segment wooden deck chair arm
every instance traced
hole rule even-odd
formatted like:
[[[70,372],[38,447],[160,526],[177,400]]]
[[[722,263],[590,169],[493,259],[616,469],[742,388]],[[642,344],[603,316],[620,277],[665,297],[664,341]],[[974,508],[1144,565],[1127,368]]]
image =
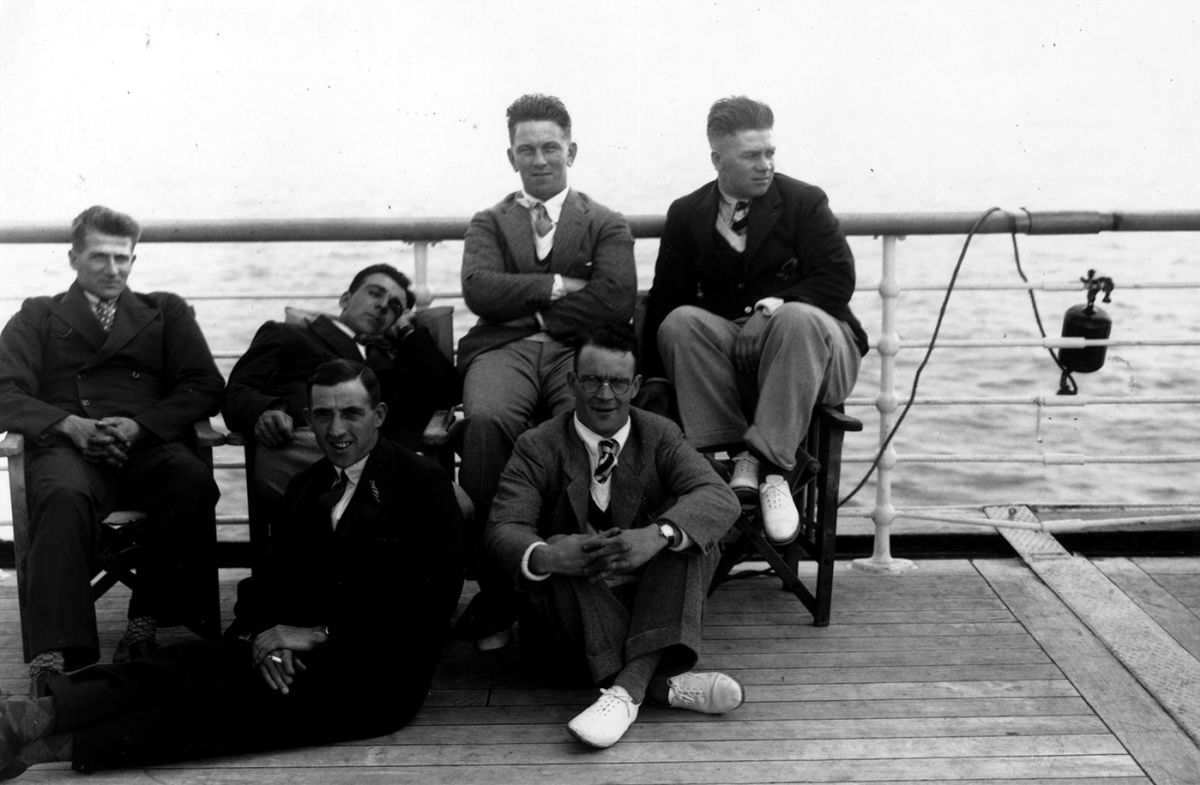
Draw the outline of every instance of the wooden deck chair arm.
[[[847,432],[859,432],[863,430],[863,423],[858,419],[846,414],[837,407],[823,404],[816,408],[815,413],[820,418],[831,428]]]
[[[227,436],[220,431],[213,427],[209,421],[207,419],[198,421],[194,425],[194,432],[197,448],[209,448],[221,446],[227,443]]]
[[[0,442],[0,456],[5,458],[17,456],[23,454],[24,450],[24,437],[21,433],[8,432]]]

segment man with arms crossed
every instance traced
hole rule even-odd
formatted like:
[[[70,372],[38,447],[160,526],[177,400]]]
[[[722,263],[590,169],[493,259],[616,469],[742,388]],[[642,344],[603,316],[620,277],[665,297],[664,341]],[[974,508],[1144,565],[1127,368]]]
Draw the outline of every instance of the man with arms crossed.
[[[743,498],[759,497],[766,536],[776,542],[790,542],[798,532],[799,517],[792,495],[819,473],[820,465],[801,447],[816,403],[842,403],[854,387],[861,358],[869,348],[865,333],[848,306],[855,284],[854,259],[822,189],[774,172],[773,113],[766,104],[739,95],[716,101],[709,112],[707,131],[716,180],[675,201],[669,209],[648,301],[644,332],[643,369],[648,377],[668,376],[674,387],[684,433],[699,448],[708,452],[729,449],[736,455],[731,486]]]
[[[741,684],[727,674],[692,672],[699,653],[702,617],[709,584],[719,560],[718,543],[740,513],[737,499],[713,469],[668,419],[630,407],[642,379],[636,374],[633,333],[628,327],[603,327],[583,337],[569,381],[575,393],[574,412],[565,412],[522,435],[502,475],[487,529],[486,548],[530,603],[536,616],[567,640],[575,655],[584,658],[592,680],[605,686],[598,701],[569,722],[568,731],[585,744],[600,748],[614,745],[637,717],[639,707],[647,695],[662,705],[713,714],[732,711],[745,699]]]
[[[567,376],[572,360],[572,341],[584,331],[602,324],[628,324],[632,318],[637,288],[632,235],[623,217],[568,186],[568,172],[578,149],[571,136],[571,118],[560,100],[551,96],[524,95],[508,107],[509,161],[522,180],[522,189],[472,218],[465,239],[462,281],[465,303],[480,319],[459,343],[458,364],[465,375],[463,397],[467,422],[459,481],[475,505],[479,529],[471,537],[476,552],[498,479],[518,435],[543,417],[571,410],[573,403]],[[468,611],[481,649],[498,648],[507,643],[508,602],[485,575],[481,575],[481,593]]]
[[[25,434],[27,450],[26,472],[31,520],[31,543],[27,559],[29,635],[35,655],[29,669],[35,693],[47,676],[96,662],[99,653],[91,586],[100,520],[115,509],[119,498],[150,512],[139,538],[138,586],[129,603],[129,625],[114,657],[118,661],[141,656],[155,649],[156,626],[198,621],[216,577],[209,559],[215,538],[214,510],[219,494],[208,467],[189,447],[194,422],[216,413],[224,384],[191,309],[179,296],[167,292],[137,293],[127,287],[141,230],[132,217],[95,205],[74,219],[69,260],[76,279],[65,294],[27,299],[0,336],[0,429]]]
[[[7,698],[0,702],[0,780],[9,778],[40,762],[69,761],[78,771],[142,767],[190,759],[373,737],[391,733],[408,722],[425,699],[462,585],[460,546],[461,514],[447,474],[440,467],[379,435],[387,413],[377,377],[360,363],[338,359],[317,367],[308,387],[309,417],[324,458],[294,478],[284,500],[289,525],[278,530],[267,575],[268,587],[249,607],[239,600],[234,631],[223,640],[196,640],[169,646],[136,662],[91,668],[49,680],[47,698]]]

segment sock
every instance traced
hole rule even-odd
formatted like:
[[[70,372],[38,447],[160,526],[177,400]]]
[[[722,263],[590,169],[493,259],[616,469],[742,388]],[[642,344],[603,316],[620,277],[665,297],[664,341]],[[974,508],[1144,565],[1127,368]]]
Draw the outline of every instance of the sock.
[[[647,688],[662,658],[662,651],[656,651],[636,658],[625,665],[614,679],[614,686],[621,686],[628,692],[635,703],[640,705],[644,701]]]
[[[47,679],[65,672],[65,658],[62,651],[52,650],[40,653],[34,657],[29,666],[29,675],[31,683],[30,690],[31,696],[35,697],[42,690]]]
[[[152,617],[144,616],[131,619],[128,622],[125,637],[128,638],[131,644],[137,642],[154,642],[156,635],[156,620]]]

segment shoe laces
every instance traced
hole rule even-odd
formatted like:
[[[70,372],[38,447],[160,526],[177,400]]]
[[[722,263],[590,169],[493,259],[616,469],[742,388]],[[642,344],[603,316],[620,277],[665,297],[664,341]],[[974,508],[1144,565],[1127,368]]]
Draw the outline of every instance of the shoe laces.
[[[711,684],[703,684],[701,680],[686,674],[669,679],[668,685],[670,690],[669,701],[672,705],[685,704],[703,707],[708,703]]]
[[[787,507],[787,500],[790,499],[790,493],[786,481],[779,479],[773,479],[763,483],[760,494],[763,507],[769,509],[780,509]]]
[[[602,716],[622,712],[627,716],[636,710],[637,706],[627,692],[613,688],[601,688],[601,697],[592,707],[593,712]]]

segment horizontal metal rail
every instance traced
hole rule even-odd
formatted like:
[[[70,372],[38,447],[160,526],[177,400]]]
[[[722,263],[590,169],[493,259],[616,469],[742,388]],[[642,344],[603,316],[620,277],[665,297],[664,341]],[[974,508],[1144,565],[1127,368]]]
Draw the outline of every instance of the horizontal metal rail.
[[[470,219],[463,217],[435,217],[427,218],[321,218],[146,221],[143,226],[142,242],[192,243],[318,242],[377,241],[430,242],[463,239]],[[1200,210],[1128,212],[1070,211],[1031,211],[996,212],[983,221],[976,232],[980,234],[1015,233],[1028,235],[1091,234],[1106,232],[1155,232],[1200,231]],[[843,213],[838,216],[845,234],[853,236],[965,235],[979,219],[979,212],[936,212],[932,213]],[[0,225],[0,244],[61,243],[70,242],[69,226],[59,223],[35,222]],[[636,238],[660,238],[666,221],[663,215],[626,216]]]

